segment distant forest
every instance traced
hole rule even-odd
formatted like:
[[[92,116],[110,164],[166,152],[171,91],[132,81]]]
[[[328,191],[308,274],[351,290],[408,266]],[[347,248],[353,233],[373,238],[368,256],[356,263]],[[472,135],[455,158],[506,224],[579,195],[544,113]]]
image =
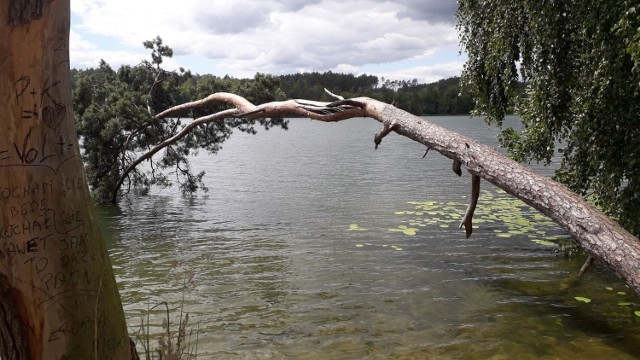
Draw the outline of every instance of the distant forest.
[[[393,104],[397,107],[416,115],[460,115],[469,114],[474,107],[474,103],[472,97],[461,90],[459,77],[455,77],[428,84],[420,84],[417,80],[409,81],[390,80],[371,75],[361,75],[343,74],[330,72],[320,73],[314,72],[279,76],[281,89],[286,93],[289,98],[298,98],[314,100],[321,99],[328,100],[332,99],[324,92],[324,88],[347,98],[352,97],[367,96],[382,101]]]
[[[268,94],[260,94],[263,90],[258,84],[265,81],[277,99],[303,99],[323,101],[335,100],[325,92],[324,88],[345,98],[367,96],[390,104],[416,115],[460,115],[469,114],[474,107],[474,103],[470,95],[461,90],[459,77],[454,77],[429,84],[420,84],[417,80],[407,81],[390,80],[372,75],[359,75],[336,73],[330,71],[322,73],[314,72],[275,76],[257,73],[255,79],[239,79],[228,76],[221,77],[208,74],[193,74],[184,68],[174,72],[162,71],[161,89],[152,85],[153,79],[150,71],[142,66],[124,66],[116,71],[112,70],[108,64],[102,61],[100,67],[93,69],[72,69],[72,85],[75,89],[79,79],[86,78],[96,86],[99,82],[104,87],[105,83],[118,84],[119,89],[145,94],[153,87],[152,109],[159,111],[180,103],[197,100],[215,92],[231,92],[240,95],[249,95],[248,99],[257,102],[267,101]]]

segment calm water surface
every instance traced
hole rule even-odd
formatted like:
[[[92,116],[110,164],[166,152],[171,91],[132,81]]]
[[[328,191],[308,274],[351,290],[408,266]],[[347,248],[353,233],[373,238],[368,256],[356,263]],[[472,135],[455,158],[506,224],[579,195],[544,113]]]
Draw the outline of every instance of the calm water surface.
[[[254,135],[234,134],[217,156],[201,154],[193,163],[205,172],[209,192],[185,199],[172,190],[154,191],[146,197],[130,195],[117,206],[100,208],[131,331],[135,332],[148,308],[166,300],[174,311],[171,315],[175,330],[180,303],[189,314],[190,327],[198,329],[198,359],[527,359],[532,358],[631,359],[640,357],[640,318],[633,313],[640,309],[638,298],[623,284],[600,269],[593,268],[580,280],[576,276],[584,257],[565,257],[543,242],[564,237],[562,231],[525,206],[484,182],[474,233],[469,240],[457,226],[470,192],[470,175],[456,176],[451,170],[451,161],[432,151],[422,160],[423,146],[391,133],[375,152],[372,138],[381,125],[367,118],[328,124],[293,118],[289,132],[275,129]],[[482,120],[465,117],[436,117],[429,120],[496,146],[495,129],[488,129]],[[162,311],[151,311],[151,332],[161,333]],[[578,302],[575,297],[589,297],[591,303]],[[550,169],[539,167],[537,171],[550,175]]]

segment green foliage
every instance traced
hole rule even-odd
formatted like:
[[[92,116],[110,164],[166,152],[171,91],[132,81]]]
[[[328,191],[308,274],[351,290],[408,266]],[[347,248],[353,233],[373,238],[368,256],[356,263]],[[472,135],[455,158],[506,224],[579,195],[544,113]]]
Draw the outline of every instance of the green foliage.
[[[166,71],[160,67],[164,58],[172,56],[173,51],[158,38],[144,42],[144,46],[151,51],[151,61],[144,60],[137,66],[123,66],[115,72],[104,60],[97,69],[72,70],[73,102],[89,185],[97,201],[108,201],[124,169],[138,156],[181,131],[185,124],[185,119],[153,120],[153,115],[173,106],[205,97],[213,92],[226,91],[232,92],[258,103],[285,99],[284,94],[280,88],[278,78],[270,75],[257,74],[254,79],[221,78],[209,75],[199,76],[184,70]],[[206,188],[202,181],[205,172],[194,173],[188,157],[200,150],[216,153],[234,129],[255,134],[254,123],[243,119],[231,119],[197,127],[182,139],[157,155],[142,168],[138,168],[130,174],[124,190],[133,188],[145,192],[153,185],[166,186],[177,183],[185,194]],[[276,126],[286,128],[287,122],[282,119],[266,119],[258,122],[266,129]],[[223,109],[219,107],[211,107],[193,112],[190,116],[197,117]]]
[[[640,22],[637,0],[573,1],[505,0],[491,1],[460,0],[457,15],[462,43],[469,57],[463,73],[464,83],[475,97],[477,113],[486,115],[489,122],[500,124],[506,113],[518,112],[524,122],[521,130],[505,129],[500,139],[518,161],[549,161],[556,151],[562,155],[562,163],[555,177],[581,195],[586,196],[634,234],[640,234]],[[526,83],[524,91],[520,91],[519,80]]]
[[[334,101],[323,89],[326,88],[333,92],[346,98],[365,96],[371,97],[394,105],[416,115],[448,115],[469,114],[474,105],[471,95],[461,91],[459,81],[460,79],[456,77],[439,81],[431,84],[421,84],[415,79],[411,81],[404,81],[384,79],[379,79],[375,76],[363,74],[358,76],[347,74],[334,73],[330,71],[323,73],[302,73],[280,76],[281,86],[289,98],[293,98]]]

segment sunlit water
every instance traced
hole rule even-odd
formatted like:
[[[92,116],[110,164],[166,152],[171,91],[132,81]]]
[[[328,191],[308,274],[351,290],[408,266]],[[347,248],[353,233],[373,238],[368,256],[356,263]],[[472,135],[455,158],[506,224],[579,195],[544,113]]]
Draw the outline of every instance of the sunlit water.
[[[166,301],[171,309],[172,332],[176,330],[181,303],[187,313],[200,359],[525,359],[532,358],[631,359],[640,356],[640,318],[633,313],[640,310],[640,303],[631,290],[596,266],[581,279],[576,278],[584,256],[565,257],[543,243],[563,237],[563,232],[530,209],[485,183],[477,212],[477,227],[469,240],[457,227],[470,193],[470,175],[455,176],[449,160],[432,151],[423,160],[424,147],[394,133],[385,138],[377,151],[373,150],[373,136],[381,126],[373,120],[359,119],[332,124],[293,119],[288,130],[260,131],[258,135],[234,134],[218,155],[200,154],[193,164],[207,172],[208,193],[185,199],[172,190],[156,191],[145,197],[130,195],[116,207],[100,207],[131,333],[137,331],[149,308]],[[429,120],[496,146],[496,130],[487,128],[482,120],[465,117],[436,117]],[[158,335],[164,314],[162,305],[151,312],[151,332]],[[576,297],[591,298],[591,303],[579,302]],[[551,169],[538,167],[539,172],[549,175]]]

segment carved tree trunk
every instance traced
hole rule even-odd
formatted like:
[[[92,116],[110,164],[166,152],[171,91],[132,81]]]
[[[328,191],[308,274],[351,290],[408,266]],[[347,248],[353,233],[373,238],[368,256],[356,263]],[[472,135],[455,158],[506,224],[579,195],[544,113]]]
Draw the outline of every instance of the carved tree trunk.
[[[0,359],[130,359],[130,346],[121,302],[104,240],[97,227],[80,155],[70,97],[69,51],[70,0],[14,0],[0,2],[0,135],[0,204],[2,211],[0,223]]]

